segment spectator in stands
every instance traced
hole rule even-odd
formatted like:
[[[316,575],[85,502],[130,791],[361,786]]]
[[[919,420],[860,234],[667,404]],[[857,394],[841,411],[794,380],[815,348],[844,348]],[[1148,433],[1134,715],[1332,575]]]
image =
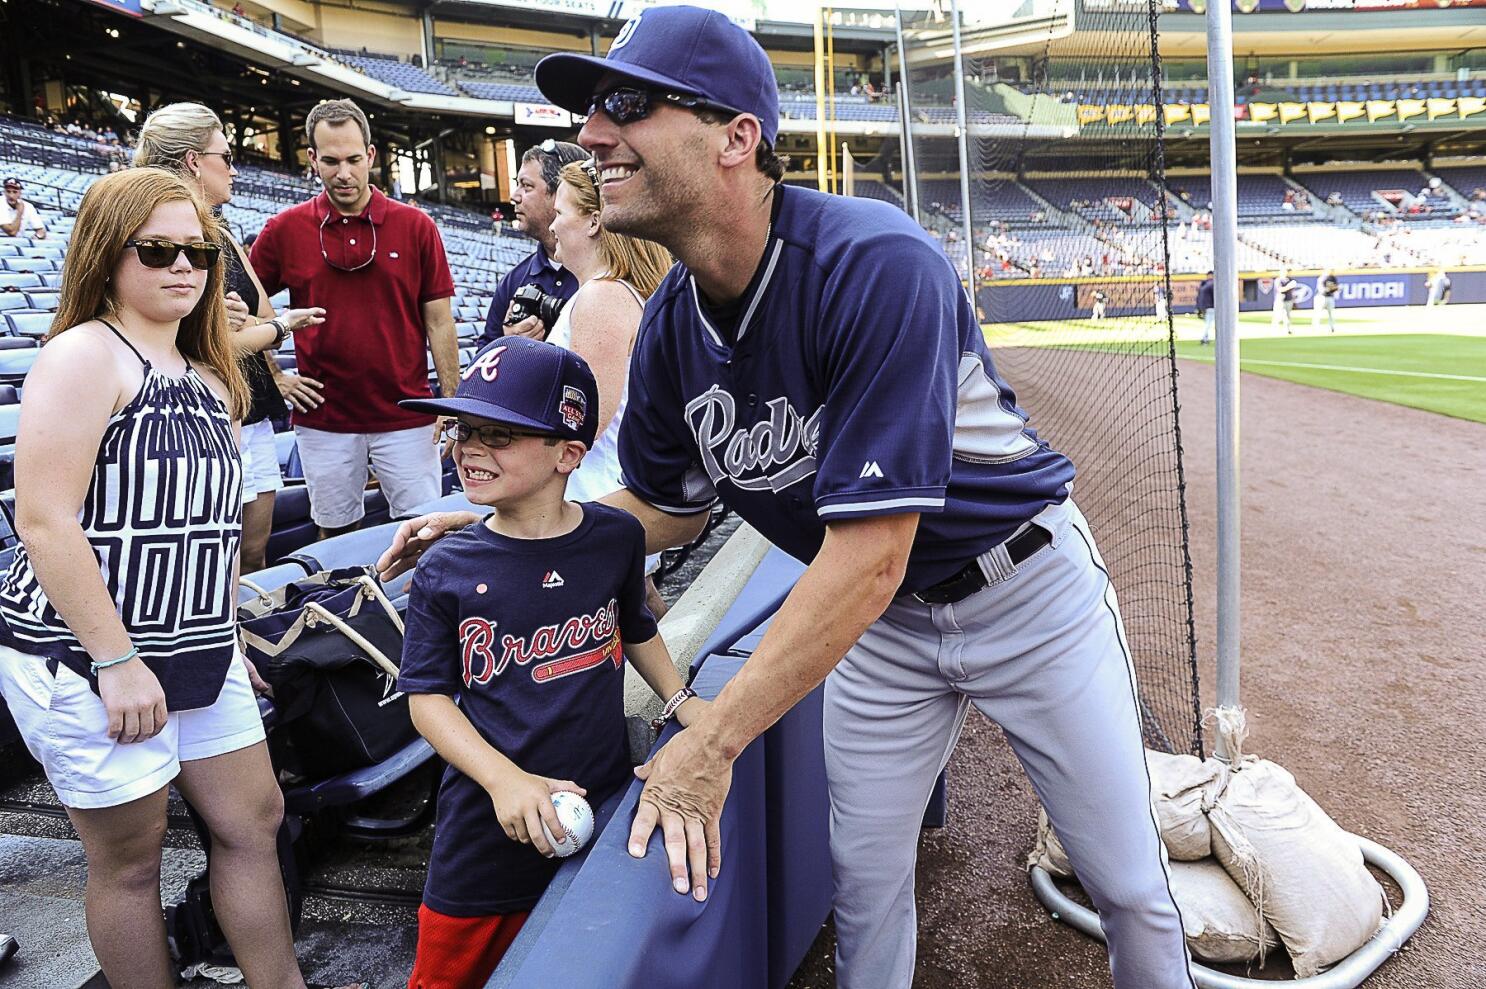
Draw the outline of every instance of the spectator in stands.
[[[1345,204],[1342,195],[1335,191],[1328,195],[1325,201],[1329,207],[1341,207]]]
[[[1313,303],[1313,330],[1319,332],[1321,319],[1324,311],[1330,332],[1334,333],[1336,329],[1335,316],[1336,305],[1340,290],[1339,280],[1328,268],[1322,271],[1316,281]]]
[[[17,178],[12,176],[5,179],[3,184],[4,200],[0,207],[0,232],[7,236],[20,236],[23,230],[30,230],[33,239],[44,239],[47,232],[45,224],[34,205],[22,199],[23,183]]]
[[[251,573],[264,568],[266,548],[272,525],[275,492],[283,487],[274,436],[273,420],[289,416],[288,400],[298,409],[310,409],[320,403],[319,381],[282,372],[272,355],[291,333],[324,322],[324,309],[289,309],[277,316],[250,263],[246,249],[237,243],[224,223],[220,229],[224,260],[224,289],[228,294],[228,315],[232,331],[231,343],[251,392],[251,404],[243,420],[240,438],[244,485],[243,506],[242,573]],[[231,200],[233,177],[238,173],[218,115],[198,102],[165,105],[151,113],[141,129],[135,149],[135,166],[157,166],[177,173],[195,188],[208,207],[220,208]]]
[[[1198,287],[1196,299],[1196,307],[1203,320],[1203,332],[1199,341],[1199,345],[1208,345],[1212,339],[1215,320],[1215,294],[1214,273],[1210,270]]]
[[[1106,318],[1106,308],[1108,300],[1108,295],[1101,287],[1093,292],[1093,300],[1091,318],[1095,320],[1102,320]]]
[[[319,195],[268,220],[250,255],[267,295],[287,288],[294,308],[321,307],[327,312],[325,322],[295,341],[299,370],[323,382],[323,404],[294,414],[294,427],[315,521],[326,536],[357,527],[364,515],[363,498],[371,463],[394,516],[405,515],[441,493],[438,425],[427,416],[398,407],[398,400],[429,396],[428,357],[431,353],[441,395],[452,396],[459,380],[458,342],[450,303],[454,287],[441,237],[430,216],[389,199],[369,183],[376,154],[365,115],[351,100],[330,100],[314,106],[305,119],[309,153],[325,188]]]
[[[161,169],[132,169],[97,179],[81,201],[52,334],[27,378],[16,453],[18,554],[0,589],[0,688],[29,748],[43,766],[83,845],[87,863],[86,919],[89,938],[105,977],[114,987],[175,985],[160,905],[160,865],[169,790],[173,784],[200,814],[210,834],[213,907],[248,983],[302,989],[276,848],[283,807],[253,689],[258,678],[235,648],[235,614],[241,480],[234,433],[250,397],[229,345],[216,223],[185,181]]]
[[[1283,328],[1288,335],[1292,332],[1291,319],[1295,296],[1299,288],[1299,284],[1289,276],[1288,270],[1282,269],[1273,282],[1272,328]]]
[[[559,315],[547,341],[575,352],[586,359],[598,383],[598,433],[581,465],[569,478],[567,498],[579,502],[595,501],[622,488],[618,458],[618,435],[627,402],[629,361],[645,303],[674,263],[670,253],[656,243],[607,231],[602,225],[597,171],[590,157],[562,168],[551,227],[556,248],[554,258],[573,274],[580,288]],[[668,608],[652,581],[647,577],[647,604],[658,619]],[[647,560],[646,574],[653,573],[660,560],[658,555]]]
[[[510,302],[517,289],[525,285],[535,285],[548,295],[568,300],[578,291],[577,279],[551,256],[555,246],[551,227],[554,216],[553,200],[558,188],[560,170],[564,165],[588,159],[588,153],[575,144],[549,139],[525,151],[512,194],[515,216],[514,227],[538,242],[535,251],[503,276],[495,291],[480,340],[482,345],[504,335],[519,335],[543,340],[547,329],[538,317],[531,316],[509,326],[504,323],[510,315]]]

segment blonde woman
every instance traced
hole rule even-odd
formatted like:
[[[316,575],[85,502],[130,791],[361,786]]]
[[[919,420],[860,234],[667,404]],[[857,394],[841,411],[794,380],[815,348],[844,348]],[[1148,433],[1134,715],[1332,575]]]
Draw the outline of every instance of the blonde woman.
[[[579,469],[570,476],[566,498],[578,502],[593,501],[621,488],[617,442],[626,402],[629,361],[646,300],[656,290],[674,261],[667,250],[654,242],[615,233],[602,227],[596,165],[590,159],[563,166],[554,200],[554,218],[551,227],[556,246],[553,257],[575,276],[580,288],[563,309],[546,341],[571,350],[586,358],[598,383],[600,431]],[[647,557],[647,604],[658,619],[669,608],[649,576],[659,564],[659,555]]]
[[[244,471],[242,570],[249,573],[264,567],[276,490],[283,488],[271,420],[288,415],[286,401],[302,412],[321,404],[320,383],[314,379],[280,372],[270,354],[294,331],[323,322],[324,309],[287,310],[277,317],[243,247],[237,243],[224,223],[221,228],[221,245],[224,249],[224,280],[233,347],[239,358],[253,399],[243,422],[241,449]],[[216,209],[231,201],[234,157],[217,114],[198,103],[178,103],[160,107],[149,116],[138,135],[134,160],[135,166],[154,166],[173,171],[193,186],[207,206]]]
[[[582,465],[569,481],[568,498],[574,501],[592,501],[620,488],[617,437],[624,410],[629,361],[646,300],[654,292],[674,262],[668,251],[656,243],[612,232],[602,227],[596,170],[591,160],[564,165],[554,203],[554,220],[551,227],[556,243],[555,259],[575,275],[580,288],[563,310],[547,339],[586,358],[598,382],[600,432]]]
[[[135,168],[108,175],[92,184],[81,203],[62,277],[59,311],[25,386],[16,447],[16,528],[22,545],[0,587],[0,688],[30,751],[42,765],[83,844],[88,866],[85,911],[90,940],[107,980],[118,989],[174,985],[160,903],[160,868],[168,788],[173,783],[200,813],[210,831],[212,904],[247,979],[254,986],[302,988],[274,842],[283,811],[248,668],[235,647],[236,566],[243,493],[237,431],[250,396],[229,340],[218,226],[184,180],[158,168]]]

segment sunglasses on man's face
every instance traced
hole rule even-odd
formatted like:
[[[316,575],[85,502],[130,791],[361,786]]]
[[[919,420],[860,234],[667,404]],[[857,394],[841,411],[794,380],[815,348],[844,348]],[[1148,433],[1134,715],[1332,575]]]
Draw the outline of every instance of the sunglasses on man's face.
[[[222,250],[218,245],[206,242],[196,242],[181,244],[166,240],[152,239],[132,239],[125,242],[124,248],[134,248],[141,264],[151,269],[163,269],[171,267],[180,253],[184,252],[191,267],[200,270],[207,270],[215,264]]]
[[[743,112],[702,98],[663,90],[632,86],[619,86],[594,95],[590,102],[587,113],[591,117],[601,109],[615,124],[625,125],[641,120],[650,115],[655,105],[662,104],[695,110],[708,110],[734,117]]]
[[[519,431],[497,424],[474,426],[459,420],[445,422],[443,429],[444,436],[458,443],[464,443],[475,437],[484,446],[491,449],[503,449],[510,446],[516,438],[529,437],[548,439],[554,438],[547,434]]]

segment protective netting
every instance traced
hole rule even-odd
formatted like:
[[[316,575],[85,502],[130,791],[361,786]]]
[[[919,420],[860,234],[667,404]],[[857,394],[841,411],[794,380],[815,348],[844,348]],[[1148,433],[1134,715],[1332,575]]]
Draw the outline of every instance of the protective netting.
[[[1173,330],[1167,222],[1203,224],[1187,203],[1166,194],[1155,2],[1029,0],[1018,5],[962,3],[962,50],[978,54],[963,59],[968,170],[960,167],[952,30],[947,13],[903,13],[906,48],[910,153],[917,172],[905,204],[938,239],[964,274],[972,269],[966,238],[974,244],[975,295],[996,362],[1039,432],[1077,465],[1076,499],[1092,525],[1114,579],[1139,681],[1148,746],[1202,753]],[[1015,37],[1023,43],[1005,48],[995,41]]]

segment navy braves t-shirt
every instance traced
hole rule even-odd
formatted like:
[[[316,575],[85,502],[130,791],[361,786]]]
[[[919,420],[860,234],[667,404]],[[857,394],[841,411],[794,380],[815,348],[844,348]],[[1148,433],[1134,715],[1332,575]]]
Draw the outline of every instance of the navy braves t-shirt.
[[[707,509],[718,497],[778,546],[807,563],[819,552],[828,522],[891,513],[922,512],[904,581],[906,593],[930,587],[1011,535],[1043,508],[1069,496],[1073,465],[1036,436],[1007,382],[998,375],[967,294],[945,253],[906,214],[884,203],[780,185],[772,229],[761,264],[742,300],[737,326],[729,333],[713,324],[691,272],[677,264],[646,305],[631,363],[626,417],[618,438],[623,484],[666,513],[687,514]]]
[[[623,705],[623,644],[649,641],[658,629],[644,602],[644,531],[638,520],[623,511],[587,502],[582,522],[570,533],[550,539],[517,539],[494,533],[482,523],[441,539],[420,561],[410,588],[399,686],[404,692],[452,695],[480,735],[525,772],[579,783],[595,806],[631,778]],[[534,906],[559,864],[504,835],[487,791],[451,766],[442,779],[424,901],[431,909],[450,916],[482,916],[523,911]]]

